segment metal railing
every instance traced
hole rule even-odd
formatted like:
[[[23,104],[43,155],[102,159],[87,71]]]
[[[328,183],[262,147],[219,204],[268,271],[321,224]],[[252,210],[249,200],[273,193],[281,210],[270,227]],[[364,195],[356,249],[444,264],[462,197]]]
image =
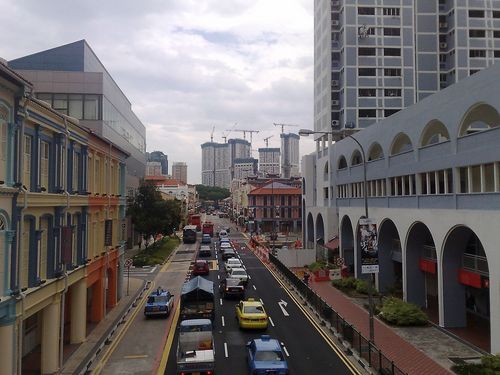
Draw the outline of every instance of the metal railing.
[[[283,274],[318,314],[335,332],[341,336],[343,340],[349,344],[351,350],[355,351],[369,366],[380,374],[387,375],[405,375],[407,374],[395,365],[393,361],[388,358],[373,344],[366,338],[351,324],[340,315],[317,294],[311,289],[294,273],[274,256],[269,253],[269,260],[275,266],[277,270]]]

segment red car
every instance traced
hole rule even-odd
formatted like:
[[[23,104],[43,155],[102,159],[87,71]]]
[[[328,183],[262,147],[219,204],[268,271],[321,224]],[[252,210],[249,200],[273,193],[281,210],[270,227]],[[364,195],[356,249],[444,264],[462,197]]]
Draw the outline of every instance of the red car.
[[[209,265],[207,261],[205,260],[196,260],[193,267],[192,274],[193,275],[195,276],[200,275],[208,275],[209,273]]]

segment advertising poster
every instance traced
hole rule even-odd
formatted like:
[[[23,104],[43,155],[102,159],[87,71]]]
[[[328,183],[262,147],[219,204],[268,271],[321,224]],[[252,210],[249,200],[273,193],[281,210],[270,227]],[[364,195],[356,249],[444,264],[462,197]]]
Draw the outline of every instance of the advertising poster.
[[[371,219],[367,218],[368,219],[360,219],[359,223],[360,239],[361,261],[361,270],[362,274],[373,273],[378,273],[379,271],[378,257],[377,228],[375,223]]]

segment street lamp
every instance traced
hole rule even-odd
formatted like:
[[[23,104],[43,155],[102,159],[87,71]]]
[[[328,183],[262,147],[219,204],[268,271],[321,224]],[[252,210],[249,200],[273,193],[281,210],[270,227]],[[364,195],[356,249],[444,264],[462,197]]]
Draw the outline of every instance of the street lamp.
[[[347,137],[353,140],[359,147],[362,155],[363,173],[363,194],[364,202],[365,218],[368,219],[367,181],[366,172],[366,157],[364,149],[360,142],[351,134],[352,130],[342,130],[322,131],[315,131],[308,129],[302,129],[298,131],[300,136],[307,136],[317,134],[332,135],[334,141],[338,141]],[[370,272],[368,292],[369,306],[369,330],[370,342],[374,343],[374,320],[373,293],[372,289],[374,284],[373,279],[375,273]]]

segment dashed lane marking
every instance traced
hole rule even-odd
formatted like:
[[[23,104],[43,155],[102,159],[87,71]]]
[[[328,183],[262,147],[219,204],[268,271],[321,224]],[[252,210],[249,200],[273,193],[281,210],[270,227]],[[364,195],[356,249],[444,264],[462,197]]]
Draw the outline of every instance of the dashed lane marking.
[[[271,317],[269,316],[268,318],[272,326],[275,327],[275,325]]]
[[[228,358],[228,351],[227,344],[228,343],[224,342],[224,347],[225,357]]]

